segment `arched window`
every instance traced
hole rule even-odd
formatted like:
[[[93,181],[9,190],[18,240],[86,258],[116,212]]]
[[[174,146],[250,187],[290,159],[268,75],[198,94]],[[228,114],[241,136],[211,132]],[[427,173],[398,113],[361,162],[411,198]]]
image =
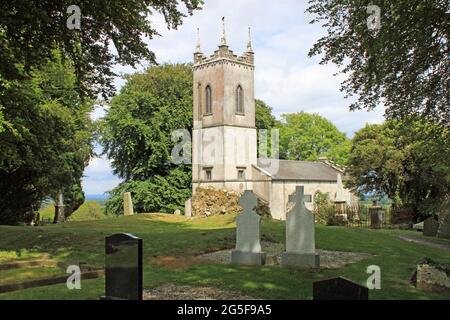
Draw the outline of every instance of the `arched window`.
[[[241,85],[238,85],[238,86],[236,90],[236,113],[240,114],[244,114],[244,94]]]
[[[201,88],[202,86],[200,82],[197,85],[197,94],[198,104],[198,108],[200,115],[203,111],[202,106],[203,105],[202,100],[202,88]]]
[[[206,102],[206,114],[212,114],[212,91],[210,86],[208,85],[205,90]]]

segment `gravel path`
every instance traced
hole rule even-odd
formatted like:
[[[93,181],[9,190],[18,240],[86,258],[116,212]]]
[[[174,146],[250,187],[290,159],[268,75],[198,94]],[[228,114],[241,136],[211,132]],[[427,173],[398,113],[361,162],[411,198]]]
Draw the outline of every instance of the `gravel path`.
[[[406,241],[421,244],[426,245],[432,247],[441,249],[445,250],[450,251],[450,245],[448,244],[443,243],[439,243],[435,241],[424,239],[412,236],[398,236],[398,238],[399,238]]]
[[[149,290],[144,290],[143,296],[144,300],[254,300],[253,298],[240,294],[241,293],[210,287],[181,286],[170,284],[165,284],[165,285]]]
[[[354,263],[371,257],[373,255],[365,253],[345,252],[338,251],[316,250],[320,255],[320,267],[326,269],[338,269],[343,267],[348,264]],[[261,241],[262,250],[267,253],[266,265],[277,265],[281,259],[281,255],[284,251],[284,246],[283,244]],[[230,264],[231,250],[223,250],[197,256],[200,260],[205,260],[223,264]]]

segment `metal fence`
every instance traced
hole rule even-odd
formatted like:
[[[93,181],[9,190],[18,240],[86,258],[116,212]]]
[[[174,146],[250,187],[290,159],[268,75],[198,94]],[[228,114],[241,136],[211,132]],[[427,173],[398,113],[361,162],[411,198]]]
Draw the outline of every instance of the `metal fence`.
[[[362,204],[364,205],[346,205],[342,207],[330,206],[320,209],[318,222],[324,224],[329,225],[353,227],[369,227],[375,224],[382,228],[391,225],[392,217],[392,209],[391,205],[387,205],[376,207]],[[378,221],[371,221],[371,211],[380,212]]]

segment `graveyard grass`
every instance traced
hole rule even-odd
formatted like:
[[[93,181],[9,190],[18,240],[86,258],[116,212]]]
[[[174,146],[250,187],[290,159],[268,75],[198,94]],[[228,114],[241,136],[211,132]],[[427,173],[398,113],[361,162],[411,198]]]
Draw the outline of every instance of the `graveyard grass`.
[[[312,285],[313,281],[339,276],[343,276],[364,285],[368,276],[365,269],[370,265],[381,266],[382,289],[370,291],[370,299],[450,299],[450,293],[429,293],[418,290],[410,284],[409,280],[417,262],[425,257],[441,262],[450,261],[450,252],[444,250],[404,241],[396,237],[401,234],[421,236],[416,232],[393,230],[374,230],[355,228],[316,226],[316,243],[318,248],[328,250],[373,253],[371,258],[352,264],[338,270],[304,271],[286,269],[279,266],[251,267],[223,265],[211,263],[191,264],[190,256],[235,247],[235,216],[220,216],[203,219],[188,220],[181,216],[157,214],[148,214],[124,217],[109,218],[95,221],[76,222],[40,227],[16,227],[0,226],[0,263],[22,259],[41,258],[52,259],[67,265],[85,263],[92,266],[103,267],[104,259],[104,237],[115,233],[128,232],[142,238],[144,242],[144,288],[149,289],[168,283],[181,285],[206,286],[236,291],[255,298],[282,299],[312,299]],[[104,294],[104,278],[82,281],[82,290],[68,290],[65,284],[34,288],[0,294],[0,299],[95,299]],[[262,224],[262,240],[284,243],[285,232],[284,223],[265,219]],[[42,268],[8,270],[8,281],[40,277]],[[186,257],[173,263],[173,257]],[[46,276],[55,270],[48,270]]]

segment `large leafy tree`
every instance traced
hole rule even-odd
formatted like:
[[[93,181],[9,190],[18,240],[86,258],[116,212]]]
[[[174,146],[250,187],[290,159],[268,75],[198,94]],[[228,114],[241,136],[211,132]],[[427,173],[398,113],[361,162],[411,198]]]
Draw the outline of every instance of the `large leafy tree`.
[[[183,17],[201,7],[201,0],[90,0],[73,1],[69,0],[52,1],[32,0],[11,0],[2,2],[2,9],[0,13],[0,59],[2,63],[0,67],[1,81],[19,79],[33,67],[51,57],[53,49],[59,49],[63,56],[71,59],[74,63],[78,88],[82,92],[95,98],[98,91],[109,97],[113,90],[112,78],[114,74],[111,68],[116,63],[133,66],[145,60],[151,64],[155,64],[155,57],[145,42],[145,38],[151,38],[159,34],[149,18],[157,12],[163,15],[169,28],[177,28],[182,22]],[[67,24],[76,12],[68,9],[73,5],[78,5],[81,16],[79,29],[68,29]]]
[[[259,129],[264,129],[269,130],[278,126],[279,123],[275,117],[272,113],[273,108],[263,101],[259,99],[255,99],[255,115],[256,127]]]
[[[341,86],[348,95],[357,97],[357,101],[350,105],[351,110],[363,108],[372,109],[384,102],[387,117],[397,119],[417,115],[449,124],[450,112],[448,105],[447,79],[448,53],[448,0],[370,0],[365,1],[355,0],[309,0],[310,5],[307,11],[315,16],[313,23],[321,23],[327,31],[327,35],[318,40],[310,51],[310,55],[322,55],[322,63],[334,63],[341,67],[341,71],[348,76]],[[377,9],[373,9],[373,4],[379,7],[379,20]]]
[[[348,155],[350,148],[350,143],[345,134],[341,132],[328,120],[317,114],[312,114],[304,112],[298,112],[300,113],[283,114],[280,129],[280,158],[291,160],[309,160],[313,161],[317,160],[321,157],[326,157],[338,164],[343,165],[347,164]]]
[[[149,18],[156,13],[163,14],[168,28],[177,28],[182,22],[183,18],[197,9],[201,9],[202,0],[81,0],[75,1],[67,0],[53,1],[31,0],[2,1],[0,13],[0,81],[0,96],[4,95],[15,82],[29,78],[32,69],[46,63],[48,59],[52,59],[52,53],[57,48],[62,56],[73,62],[76,79],[76,89],[83,97],[96,98],[100,92],[106,99],[114,93],[113,79],[115,75],[112,69],[115,64],[129,65],[134,66],[144,60],[151,64],[156,64],[156,58],[145,42],[145,38],[152,38],[159,34]],[[10,119],[3,114],[9,104],[0,104],[0,132],[11,126]],[[74,22],[73,18],[80,18],[79,30],[66,27]],[[78,6],[80,15],[72,9],[74,5]]]
[[[124,183],[112,191],[107,204],[107,209],[110,213],[121,214],[122,193],[126,190],[132,192],[136,210],[171,212],[177,208],[181,209],[190,194],[191,171],[190,166],[174,164],[172,160],[172,152],[178,141],[172,138],[173,132],[180,129],[192,131],[192,71],[190,65],[180,64],[176,65],[166,64],[156,67],[151,67],[144,72],[135,74],[127,77],[127,81],[119,94],[113,98],[109,109],[101,125],[100,141],[108,158],[112,160],[112,167],[115,174],[124,179]]]
[[[0,206],[0,223],[14,223],[23,220],[26,211],[36,207],[43,197],[63,192],[66,197],[66,212],[70,214],[84,200],[79,180],[90,152],[84,143],[93,136],[82,134],[90,106],[89,99],[96,98],[100,92],[105,98],[113,94],[113,69],[114,64],[135,65],[145,60],[151,64],[156,64],[155,56],[144,41],[159,34],[148,17],[158,12],[164,15],[168,28],[177,28],[185,16],[200,8],[201,0],[132,0],[66,1],[14,0],[3,2],[0,14],[0,110],[0,191],[2,195]],[[46,72],[39,74],[40,68],[50,61],[57,63],[71,61],[71,77],[60,73],[63,86],[59,88],[45,87],[49,83],[56,83],[54,78],[50,81],[46,81]],[[80,29],[69,29],[66,24],[78,18],[72,6],[77,5],[81,12]],[[59,54],[58,58],[54,56],[55,49]]]
[[[280,123],[275,117],[272,113],[272,107],[267,104],[262,100],[256,99],[255,102],[255,117],[256,127],[258,130],[258,156],[270,158],[276,156],[273,153],[274,149],[273,148],[272,143],[276,143],[272,136],[272,129],[278,129]],[[266,130],[265,132],[261,130]]]
[[[0,105],[7,105],[3,112],[8,121],[8,125],[0,134],[0,196],[0,224],[13,224],[24,221],[27,214],[38,208],[43,199],[61,192],[65,192],[80,184],[80,179],[92,153],[91,143],[93,128],[89,115],[92,110],[92,102],[82,99],[77,89],[73,65],[67,60],[63,61],[59,52],[55,51],[52,58],[39,68],[33,68],[30,72],[30,77],[19,81],[11,81],[7,89],[0,96]],[[75,204],[68,202],[69,207]]]
[[[404,122],[394,121],[388,121],[382,125],[368,125],[355,134],[353,139],[348,171],[350,179],[347,184],[363,193],[370,192],[388,196],[395,201],[396,205],[408,205],[415,209],[416,217],[439,213],[439,207],[447,201],[450,190],[450,135],[448,129],[425,120],[409,120]]]

